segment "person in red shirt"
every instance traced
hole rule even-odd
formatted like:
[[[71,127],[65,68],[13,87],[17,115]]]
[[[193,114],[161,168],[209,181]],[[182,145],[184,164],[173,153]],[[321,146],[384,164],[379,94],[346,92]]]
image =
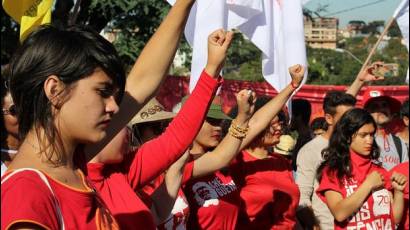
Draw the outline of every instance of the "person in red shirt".
[[[409,211],[409,183],[407,183],[405,188],[404,191],[404,211],[402,219],[399,224],[398,228],[396,229],[403,230],[409,230],[409,220],[410,216]],[[406,176],[408,182],[409,176],[409,162],[406,162],[398,165],[390,171],[390,175],[394,174],[396,172]]]
[[[202,124],[209,105],[221,81],[219,81],[219,74],[224,62],[227,50],[232,40],[232,33],[219,30],[209,35],[208,50],[208,63],[204,70],[198,83],[191,96],[178,114],[163,134],[156,138],[143,144],[134,153],[124,156],[121,151],[109,149],[100,153],[89,162],[88,167],[88,177],[92,182],[106,204],[118,222],[121,229],[134,229],[142,226],[146,229],[156,229],[156,224],[149,209],[138,196],[135,195],[135,191],[143,187],[163,173],[175,160],[175,156],[180,156],[187,149],[194,139]],[[125,139],[120,137],[117,141],[122,141]],[[114,148],[119,144],[113,143]],[[126,142],[122,144],[126,147]]]
[[[113,45],[107,41],[95,31],[76,26],[65,29],[58,29],[51,26],[44,26],[31,33],[24,41],[10,62],[10,89],[19,117],[19,134],[21,141],[16,158],[12,162],[2,179],[1,194],[1,229],[62,229],[117,229],[118,225],[106,205],[85,178],[82,172],[87,161],[93,158],[128,122],[143,105],[151,98],[166,74],[175,54],[180,37],[194,0],[177,0],[167,17],[147,44],[135,64],[126,81],[124,68]],[[182,155],[184,151],[169,158],[169,165]],[[85,145],[84,151],[77,150]],[[84,156],[86,160],[80,161]]]
[[[323,151],[324,157],[324,161],[318,169],[318,177],[320,184],[316,192],[322,200],[326,203],[334,217],[335,229],[395,229],[395,224],[400,222],[403,213],[404,199],[403,191],[407,180],[405,176],[394,172],[390,178],[388,172],[379,164],[373,163],[379,158],[379,149],[374,139],[377,126],[372,116],[366,111],[362,109],[354,109],[344,114],[337,124],[330,140],[329,147]],[[394,196],[388,191],[394,189]]]
[[[191,211],[190,218],[188,224],[188,229],[225,229],[229,230],[236,229],[239,216],[240,206],[241,202],[239,194],[239,188],[233,179],[231,171],[225,167],[229,166],[237,154],[245,147],[269,125],[271,120],[277,115],[290,96],[299,85],[303,79],[303,75],[296,75],[292,73],[292,84],[283,90],[262,109],[252,116],[249,120],[249,127],[241,125],[242,129],[247,130],[246,135],[237,137],[240,140],[234,145],[227,145],[229,138],[233,139],[230,130],[222,142],[219,142],[221,130],[220,123],[222,118],[216,119],[210,116],[204,124],[193,145],[191,152],[194,159],[186,165],[188,169],[192,168],[192,178],[187,183],[183,184],[184,191],[188,199]],[[243,120],[240,110],[240,106],[238,101],[239,112],[233,125],[238,125],[238,118]],[[290,69],[297,69],[302,72],[304,72],[301,66],[295,66]],[[269,121],[264,118],[268,115],[273,117]]]
[[[241,209],[241,217],[238,221],[238,228],[243,229],[293,229],[296,224],[296,210],[299,200],[299,190],[293,179],[291,161],[281,154],[271,153],[270,149],[274,146],[279,143],[282,132],[282,124],[286,124],[286,114],[280,109],[285,105],[275,103],[275,99],[271,100],[267,98],[259,98],[256,103],[257,110],[252,118],[250,126],[258,124],[261,131],[258,135],[244,143],[245,150],[241,152],[231,166],[231,172],[235,182],[240,187]],[[305,70],[303,66],[297,65],[290,68],[289,71],[294,81],[285,89],[286,95],[291,95],[294,90],[298,87],[303,78]],[[235,114],[235,109],[230,114]]]

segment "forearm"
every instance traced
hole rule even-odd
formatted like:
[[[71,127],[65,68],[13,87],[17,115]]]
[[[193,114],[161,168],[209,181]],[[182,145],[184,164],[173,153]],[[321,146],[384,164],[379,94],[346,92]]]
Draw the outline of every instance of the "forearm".
[[[172,171],[168,171],[165,176],[165,180],[157,190],[153,193],[151,197],[153,201],[153,207],[155,210],[156,217],[155,218],[156,224],[158,225],[164,222],[169,216],[173,208],[181,185],[182,175],[181,173],[177,173]]]
[[[211,152],[205,154],[201,157],[196,160],[194,166],[192,176],[196,178],[204,176],[219,170],[229,165],[232,160],[240,150],[239,150],[242,140],[235,137],[229,134],[227,134],[217,147]],[[237,124],[241,127],[246,127],[248,124],[248,120],[239,118],[237,116]]]
[[[370,186],[366,185],[367,184],[362,184],[352,195],[339,201],[334,205],[331,205],[332,199],[329,199],[327,193],[329,192],[325,192],[328,206],[334,217],[337,221],[342,222],[344,221],[360,209],[366,200],[368,196],[371,192]]]
[[[295,89],[294,89],[290,83],[286,88],[282,90],[279,94],[264,106],[256,112],[251,118],[249,122],[249,128],[248,135],[244,139],[241,145],[240,149],[244,148],[252,142],[255,137],[268,127],[270,123],[273,119],[282,109],[285,104],[289,99]]]
[[[403,216],[404,206],[404,196],[403,192],[395,190],[394,192],[393,201],[393,213],[394,219],[396,224],[400,223]]]
[[[193,0],[178,0],[171,9],[168,15],[155,33],[146,45],[133,67],[127,79],[126,90],[135,100],[142,104],[149,100],[153,95],[168,72],[169,67],[173,60],[187,19],[191,8],[194,2]]]
[[[364,86],[365,82],[361,80],[358,78],[355,79],[355,80],[346,92],[346,93],[351,95],[355,97],[358,95],[362,87]]]

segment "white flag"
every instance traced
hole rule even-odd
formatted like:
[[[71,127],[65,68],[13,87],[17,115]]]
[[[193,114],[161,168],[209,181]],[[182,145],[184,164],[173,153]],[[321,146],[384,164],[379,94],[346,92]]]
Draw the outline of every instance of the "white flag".
[[[210,33],[219,28],[229,29],[237,28],[255,44],[263,52],[263,74],[266,80],[278,91],[282,90],[291,80],[288,70],[289,67],[295,64],[307,65],[306,56],[306,49],[304,39],[302,4],[301,0],[219,0],[215,1],[205,0],[197,0],[196,4],[193,8],[185,31],[187,39],[193,47],[193,57],[191,71],[191,76],[190,89],[193,89],[202,70],[205,66],[207,57],[207,38]],[[167,0],[172,4],[172,0]]]
[[[393,16],[396,20],[401,30],[404,41],[405,40],[408,51],[409,49],[409,0],[403,0],[395,12]],[[409,83],[409,71],[407,71],[407,75],[406,82]]]

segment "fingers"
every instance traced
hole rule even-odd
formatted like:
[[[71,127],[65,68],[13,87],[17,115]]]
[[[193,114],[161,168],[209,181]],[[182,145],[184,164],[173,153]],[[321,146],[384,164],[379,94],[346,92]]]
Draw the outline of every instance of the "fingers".
[[[391,178],[392,183],[393,182],[395,182],[399,185],[403,185],[407,183],[407,177],[399,173],[394,172]]]
[[[214,31],[209,37],[210,42],[216,45],[222,46],[223,48],[228,49],[233,39],[234,35],[235,34],[231,31],[227,32],[223,29],[219,29],[219,30]]]

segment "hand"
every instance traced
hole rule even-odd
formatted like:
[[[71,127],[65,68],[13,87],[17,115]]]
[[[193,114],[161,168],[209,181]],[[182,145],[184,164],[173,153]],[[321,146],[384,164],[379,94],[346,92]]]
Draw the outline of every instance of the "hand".
[[[243,120],[248,120],[252,115],[254,111],[256,99],[256,93],[250,90],[241,90],[236,96],[238,107],[238,117],[245,119]]]
[[[374,62],[374,63],[367,67],[361,72],[359,73],[358,78],[360,81],[367,82],[384,80],[384,77],[380,76],[377,76],[373,74],[373,71],[377,69],[376,68],[384,64],[383,62]]]
[[[394,172],[390,179],[391,179],[392,187],[393,187],[395,191],[404,191],[405,188],[407,183],[407,178],[406,176],[396,172]]]
[[[222,29],[221,29],[214,32],[209,36],[208,41],[208,58],[207,65],[205,69],[208,74],[212,76],[218,76],[224,64],[225,58],[226,60],[227,51],[232,41],[233,37],[233,32],[226,32]]]
[[[376,171],[374,171],[368,175],[367,176],[364,183],[368,183],[370,187],[372,190],[376,190],[384,186],[385,182],[384,181],[383,175]]]
[[[299,64],[297,65],[292,66],[289,68],[289,72],[292,78],[292,86],[295,87],[299,87],[303,80],[305,74],[306,68],[303,66]]]

